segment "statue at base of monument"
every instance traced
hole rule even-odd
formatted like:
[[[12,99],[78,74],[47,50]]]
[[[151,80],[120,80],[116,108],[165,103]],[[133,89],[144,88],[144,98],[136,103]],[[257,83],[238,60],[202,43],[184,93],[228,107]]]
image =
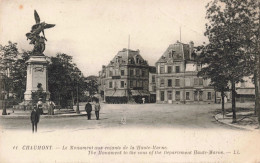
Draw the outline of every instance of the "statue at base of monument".
[[[37,56],[42,56],[44,55],[43,52],[45,49],[45,41],[47,41],[47,40],[44,33],[44,29],[51,28],[55,26],[55,24],[48,24],[44,22],[40,22],[40,18],[36,10],[34,10],[34,16],[36,23],[37,24],[33,25],[30,32],[26,34],[27,40],[29,39],[30,40],[30,44],[33,44],[34,46],[32,55]],[[44,36],[40,36],[41,32],[43,35]]]

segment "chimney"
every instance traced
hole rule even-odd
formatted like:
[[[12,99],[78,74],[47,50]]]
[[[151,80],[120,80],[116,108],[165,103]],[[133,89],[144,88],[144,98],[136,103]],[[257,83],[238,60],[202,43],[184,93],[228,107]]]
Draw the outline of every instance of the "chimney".
[[[191,41],[189,43],[189,54],[190,60],[192,58],[192,54],[194,49],[194,43],[195,42]]]

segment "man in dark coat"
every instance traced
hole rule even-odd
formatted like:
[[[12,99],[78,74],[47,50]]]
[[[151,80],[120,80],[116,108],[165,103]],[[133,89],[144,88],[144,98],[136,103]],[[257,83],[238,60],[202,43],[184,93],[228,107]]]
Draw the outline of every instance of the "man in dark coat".
[[[32,111],[31,114],[31,120],[32,126],[32,130],[33,134],[35,132],[37,132],[37,125],[39,121],[40,117],[40,113],[35,109],[38,107],[35,106]]]
[[[85,106],[85,109],[87,113],[88,119],[89,121],[91,118],[92,105],[88,102],[87,103]]]

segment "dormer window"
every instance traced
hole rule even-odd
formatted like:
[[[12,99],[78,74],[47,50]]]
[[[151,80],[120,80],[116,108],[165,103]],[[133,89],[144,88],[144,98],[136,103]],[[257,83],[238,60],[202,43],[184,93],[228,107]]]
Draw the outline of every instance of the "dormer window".
[[[139,63],[139,58],[136,58],[136,63]]]

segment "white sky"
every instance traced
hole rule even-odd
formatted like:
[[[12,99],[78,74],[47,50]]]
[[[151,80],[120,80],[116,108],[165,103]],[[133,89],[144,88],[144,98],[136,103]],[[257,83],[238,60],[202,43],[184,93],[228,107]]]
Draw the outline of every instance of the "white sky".
[[[130,48],[134,50],[139,49],[141,54],[145,60],[148,60],[149,65],[153,66],[169,45],[180,39],[180,27],[181,25],[182,42],[187,43],[192,39],[196,46],[208,41],[203,34],[205,30],[205,17],[206,11],[205,7],[209,0],[111,0],[46,0],[42,1],[36,0],[31,1],[15,0],[0,0],[0,44],[6,45],[8,41],[17,42],[19,49],[24,49],[29,50],[33,48],[26,39],[25,34],[30,31],[31,27],[35,22],[33,13],[35,8],[43,22],[57,25],[53,28],[45,30],[45,34],[47,39],[46,46],[45,55],[50,56],[54,56],[58,51],[73,56],[74,61],[85,75],[98,75],[98,71],[101,70],[102,65],[107,65],[112,58],[116,55],[118,51],[128,46],[128,34],[131,37]]]

